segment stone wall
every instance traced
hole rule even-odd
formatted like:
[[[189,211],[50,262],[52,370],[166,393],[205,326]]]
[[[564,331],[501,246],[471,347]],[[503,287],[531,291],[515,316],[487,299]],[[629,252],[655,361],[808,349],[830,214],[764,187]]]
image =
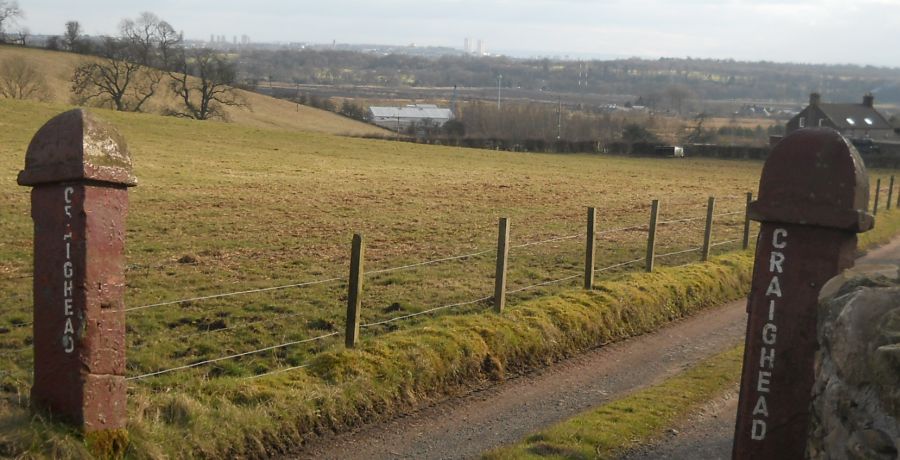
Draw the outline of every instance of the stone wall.
[[[808,459],[897,459],[900,446],[900,305],[900,281],[896,266],[863,266],[846,272],[831,280],[821,291],[818,326],[819,351],[816,358],[816,381],[813,389],[812,418],[807,451]]]

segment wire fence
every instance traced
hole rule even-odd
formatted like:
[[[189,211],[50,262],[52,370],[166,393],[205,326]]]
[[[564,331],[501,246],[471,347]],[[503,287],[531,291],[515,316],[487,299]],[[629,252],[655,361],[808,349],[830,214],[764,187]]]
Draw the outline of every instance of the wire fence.
[[[305,311],[294,311],[276,315],[268,318],[249,320],[226,326],[206,325],[207,329],[183,334],[168,334],[155,339],[151,338],[131,346],[131,350],[139,350],[157,345],[162,342],[188,342],[198,337],[232,332],[256,326],[270,324],[293,326],[290,320],[304,315]],[[339,330],[314,337],[289,341],[251,350],[164,368],[127,377],[127,381],[132,382],[222,362],[260,354],[270,351],[322,341],[343,334]],[[347,277],[334,277],[266,287],[225,292],[151,303],[125,309],[126,314],[168,306],[261,293],[329,284],[348,283]],[[368,330],[447,310],[490,302],[497,299],[492,295],[465,301],[447,303],[435,307],[390,318],[373,320],[359,325],[361,329]],[[469,263],[476,258],[497,253],[497,249],[487,249],[464,254],[444,257],[363,272],[365,277],[410,270],[447,262],[462,261]],[[506,291],[508,295],[561,284],[585,276],[585,272],[570,272],[564,276],[534,283]],[[587,238],[588,232],[546,238],[510,245],[509,250]],[[621,233],[632,232],[646,233],[651,231],[651,224],[640,224],[602,230],[592,233],[595,240]],[[591,271],[595,274],[624,268],[648,261],[646,256],[605,266]],[[662,226],[703,221],[708,218],[704,216],[689,216],[656,221],[656,226]],[[694,246],[651,256],[656,259],[671,257],[701,251],[705,248]],[[253,379],[306,368],[311,364],[306,363],[265,372],[246,378]],[[742,210],[713,214],[708,225],[714,225],[715,218],[747,214]],[[729,239],[707,245],[711,248],[740,242],[742,239]],[[0,356],[29,350],[30,346],[0,351]],[[13,327],[27,327],[33,323],[18,323]]]

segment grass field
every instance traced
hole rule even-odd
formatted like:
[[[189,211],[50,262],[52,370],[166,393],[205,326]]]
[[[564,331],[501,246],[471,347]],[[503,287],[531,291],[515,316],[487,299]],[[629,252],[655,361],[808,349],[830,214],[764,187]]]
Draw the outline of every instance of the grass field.
[[[661,220],[704,216],[707,195],[720,196],[719,211],[743,210],[743,192],[754,189],[759,163],[700,160],[654,160],[591,156],[532,155],[430,147],[253,128],[234,124],[204,123],[152,116],[105,112],[101,114],[120,127],[133,152],[140,185],[132,190],[127,240],[129,308],[183,298],[346,276],[352,233],[366,235],[368,271],[442,257],[494,249],[497,217],[510,216],[513,245],[583,233],[585,206],[598,206],[599,229],[647,225],[650,198],[662,199]],[[217,353],[305,337],[337,329],[343,324],[344,286],[336,283],[138,310],[129,315],[130,371],[137,373],[211,357]],[[30,328],[14,326],[30,322],[30,254],[31,222],[28,216],[28,189],[14,185],[30,135],[47,119],[63,108],[40,104],[0,101],[0,160],[3,243],[0,247],[3,303],[0,326],[11,330],[0,335],[0,351],[26,347]],[[493,284],[493,253],[479,257],[369,277],[365,294],[363,321],[377,321],[445,304],[490,296]],[[574,274],[582,269],[583,237],[511,250],[509,290]],[[646,228],[600,236],[597,267],[639,258],[644,252]],[[657,245],[659,253],[699,246],[703,240],[701,220],[662,226]],[[21,391],[27,384],[28,353],[13,354],[16,370],[2,378]],[[731,216],[716,226],[715,242],[739,237],[741,216]],[[291,319],[198,336],[187,343],[171,338],[286,316]],[[242,375],[277,366],[270,362],[230,369]],[[302,346],[284,358],[294,365],[308,357]],[[517,301],[540,293],[529,290],[512,297]],[[684,263],[693,253],[659,263]]]
[[[718,212],[743,211],[745,191],[755,191],[761,163],[696,159],[635,159],[609,156],[529,154],[471,150],[349,138],[236,123],[199,122],[142,114],[96,111],[119,128],[130,145],[140,185],[132,190],[127,237],[127,307],[131,308],[178,299],[346,276],[351,235],[356,231],[366,235],[368,271],[454,255],[486,251],[482,256],[367,277],[363,305],[363,322],[373,322],[419,312],[433,307],[490,296],[493,284],[493,254],[498,216],[511,217],[513,246],[559,237],[573,238],[512,249],[510,257],[510,290],[578,274],[582,267],[585,206],[597,206],[600,231],[635,226],[632,230],[600,235],[598,246],[598,267],[639,258],[643,255],[650,199],[661,199],[661,221],[703,217],[708,195],[719,197]],[[342,329],[346,286],[340,281],[329,284],[166,305],[128,313],[128,374],[132,376],[334,332]],[[30,385],[31,231],[28,189],[14,184],[30,137],[49,118],[68,107],[61,105],[0,100],[0,305],[0,391],[9,406],[22,405]],[[310,358],[337,345],[335,338],[132,382],[133,393],[175,391],[187,381],[242,378],[308,362]],[[696,247],[702,242],[702,220],[661,225],[657,240],[658,254]],[[742,216],[735,214],[716,223],[713,240],[719,242],[740,237]],[[511,304],[579,284],[577,277],[568,282],[510,295]],[[417,318],[363,330],[364,338],[420,322]],[[674,266],[697,258],[696,252],[657,261]],[[445,312],[453,314],[485,309],[484,302]],[[733,244],[717,247],[715,253],[736,248]]]

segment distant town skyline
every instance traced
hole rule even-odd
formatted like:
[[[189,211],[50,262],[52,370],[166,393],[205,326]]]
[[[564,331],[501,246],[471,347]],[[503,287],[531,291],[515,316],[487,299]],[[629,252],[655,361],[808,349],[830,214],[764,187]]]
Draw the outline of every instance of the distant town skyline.
[[[251,3],[228,0],[157,0],[153,1],[81,0],[74,2],[55,0],[19,0],[25,15],[17,24],[36,34],[60,34],[66,21],[77,20],[90,35],[114,34],[121,19],[135,17],[144,10],[153,12],[192,39],[206,40],[211,36],[225,36],[227,41],[247,35],[255,42],[364,43],[392,45],[444,46],[463,50],[465,37],[483,40],[486,52],[520,56],[549,55],[580,57],[686,57],[785,62],[873,65],[900,68],[900,49],[889,46],[900,27],[900,0],[695,0],[677,1],[655,0],[439,0],[432,2],[405,0],[384,0],[378,3],[360,0],[303,1],[259,0]]]

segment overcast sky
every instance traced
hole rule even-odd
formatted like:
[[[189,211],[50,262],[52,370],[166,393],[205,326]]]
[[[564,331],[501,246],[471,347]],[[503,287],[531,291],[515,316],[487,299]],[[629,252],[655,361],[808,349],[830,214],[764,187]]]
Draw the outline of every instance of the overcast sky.
[[[88,34],[113,34],[120,19],[151,10],[190,38],[207,39],[212,34],[231,36],[247,34],[254,41],[317,42],[437,45],[462,48],[465,36],[486,41],[487,51],[524,55],[585,55],[659,57],[702,57],[822,63],[850,63],[900,67],[900,0],[491,0],[170,0],[19,0],[26,17],[19,23],[34,33],[60,33],[66,20],[80,20]]]

